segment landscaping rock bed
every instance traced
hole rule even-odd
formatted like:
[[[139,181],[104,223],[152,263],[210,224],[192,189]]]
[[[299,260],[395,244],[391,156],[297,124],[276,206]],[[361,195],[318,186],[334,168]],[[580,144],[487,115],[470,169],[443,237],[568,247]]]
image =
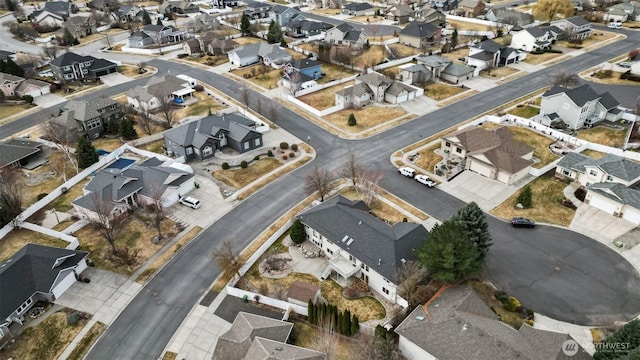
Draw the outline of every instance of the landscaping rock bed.
[[[293,270],[293,265],[291,256],[287,253],[281,253],[277,254],[273,254],[269,256],[259,264],[259,271],[262,276],[268,278],[274,279],[278,279],[283,278],[289,275]]]

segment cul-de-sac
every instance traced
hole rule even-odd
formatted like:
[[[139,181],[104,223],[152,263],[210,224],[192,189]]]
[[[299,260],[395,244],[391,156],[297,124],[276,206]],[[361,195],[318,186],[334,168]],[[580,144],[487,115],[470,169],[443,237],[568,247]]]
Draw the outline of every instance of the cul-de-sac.
[[[433,0],[0,0],[0,359],[25,360],[567,360],[640,360],[640,0]]]

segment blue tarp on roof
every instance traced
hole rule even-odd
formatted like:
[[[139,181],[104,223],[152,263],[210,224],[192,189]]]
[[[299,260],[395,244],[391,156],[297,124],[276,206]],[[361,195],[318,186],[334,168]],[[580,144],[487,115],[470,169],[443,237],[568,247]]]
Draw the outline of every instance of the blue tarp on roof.
[[[128,159],[124,158],[120,158],[108,166],[107,168],[125,169],[127,168],[136,162],[136,160]]]

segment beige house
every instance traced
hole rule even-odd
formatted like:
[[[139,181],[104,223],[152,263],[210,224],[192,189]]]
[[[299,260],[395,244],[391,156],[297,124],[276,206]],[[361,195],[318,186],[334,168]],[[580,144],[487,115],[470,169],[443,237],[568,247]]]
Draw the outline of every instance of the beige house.
[[[466,17],[476,17],[480,15],[484,11],[485,7],[485,3],[481,0],[463,0],[458,3],[458,7],[456,12],[460,15]]]
[[[510,185],[522,179],[527,175],[532,164],[533,148],[512,139],[513,133],[506,127],[501,127],[494,130],[487,130],[477,127],[472,128],[464,129],[444,137],[441,143],[441,151],[453,159],[463,162],[465,170],[469,170],[491,179]]]
[[[556,176],[576,181],[588,190],[585,199],[586,203],[616,217],[620,217],[636,224],[640,224],[640,163],[611,154],[605,156],[599,159],[594,159],[578,153],[568,153],[557,163]]]
[[[11,74],[5,73],[0,73],[0,91],[6,96],[13,96],[17,94],[15,92],[20,83],[26,79]]]

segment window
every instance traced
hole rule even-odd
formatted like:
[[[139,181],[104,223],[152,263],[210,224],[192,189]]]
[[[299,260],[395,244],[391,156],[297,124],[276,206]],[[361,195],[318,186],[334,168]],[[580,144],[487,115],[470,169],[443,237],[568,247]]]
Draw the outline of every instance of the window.
[[[193,152],[193,148],[191,147],[187,147],[185,150],[185,151],[187,155],[191,155]]]
[[[83,63],[85,64],[83,65],[87,66],[91,66],[91,62],[89,61]]]
[[[116,109],[116,105],[115,104],[111,106],[110,109],[111,110],[115,110]]]
[[[245,142],[244,145],[244,150],[248,150],[249,148],[249,142]]]
[[[462,153],[462,149],[460,148],[456,148],[456,153],[462,154],[460,153]]]
[[[445,142],[445,147],[450,147],[451,145],[452,144],[448,141]]]
[[[607,181],[613,181],[613,177],[611,175],[607,175]]]
[[[389,290],[387,288],[383,287],[382,290],[385,294],[389,295]]]
[[[261,140],[262,139],[258,138],[256,139],[255,140],[255,146],[260,146],[261,144]]]
[[[66,79],[74,79],[74,78],[73,74],[65,74],[64,77]]]
[[[88,72],[88,70],[84,69],[82,71],[83,74],[87,74]]]
[[[570,176],[570,171],[566,169],[563,169],[562,172],[562,174],[566,176]]]
[[[595,170],[590,170],[589,173],[591,176],[597,176],[597,171]]]
[[[105,109],[98,109],[98,113],[104,113]]]
[[[327,248],[327,252],[331,255],[333,255],[333,253],[334,253],[331,249]]]
[[[571,107],[570,106],[568,103],[564,103],[563,105],[563,109],[567,110]]]
[[[91,120],[86,123],[86,129],[89,130],[96,128],[101,126],[101,120],[99,119],[93,119],[95,120]]]
[[[69,66],[64,66],[63,69],[63,71],[70,71],[71,69],[71,67]]]

